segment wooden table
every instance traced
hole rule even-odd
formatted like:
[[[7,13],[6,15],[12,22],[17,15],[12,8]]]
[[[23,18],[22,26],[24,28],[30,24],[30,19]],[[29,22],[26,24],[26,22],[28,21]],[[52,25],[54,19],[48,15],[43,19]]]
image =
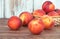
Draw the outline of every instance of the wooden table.
[[[16,31],[10,30],[8,26],[7,27],[7,23],[8,19],[0,19],[0,39],[60,39],[60,26],[57,26],[55,27],[51,30],[45,30],[39,35],[35,35],[31,34],[27,27],[22,27],[18,30]]]

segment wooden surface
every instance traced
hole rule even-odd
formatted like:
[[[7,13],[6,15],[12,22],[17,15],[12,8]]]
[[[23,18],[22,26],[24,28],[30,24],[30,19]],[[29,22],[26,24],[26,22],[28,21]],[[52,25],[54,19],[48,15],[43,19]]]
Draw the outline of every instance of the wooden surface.
[[[7,21],[9,20],[5,19],[0,19],[0,39],[60,39],[60,26],[57,26],[55,27],[51,30],[45,30],[39,35],[35,35],[31,34],[27,27],[21,27],[19,30],[15,31],[9,29],[7,25]]]

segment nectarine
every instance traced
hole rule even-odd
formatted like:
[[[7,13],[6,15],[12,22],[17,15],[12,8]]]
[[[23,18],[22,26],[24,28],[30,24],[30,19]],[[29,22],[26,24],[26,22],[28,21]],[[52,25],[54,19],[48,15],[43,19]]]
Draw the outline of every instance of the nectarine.
[[[40,17],[46,14],[45,11],[41,10],[42,9],[38,9],[34,11],[33,14],[34,17]]]
[[[31,13],[27,12],[22,12],[19,16],[19,17],[22,21],[22,25],[26,25],[33,19],[33,15]]]
[[[46,13],[47,11],[47,13],[52,11],[56,9],[55,8],[54,4],[50,1],[45,1],[42,6],[42,8]]]
[[[49,12],[47,15],[52,16],[59,16],[59,14],[57,12],[53,11]]]
[[[45,29],[52,29],[50,28],[54,27],[54,20],[52,19],[53,18],[47,15],[43,16],[42,15],[41,19],[43,22],[45,26]]]
[[[60,16],[60,9],[55,9],[55,10]]]
[[[13,17],[9,18],[8,22],[8,26],[10,29],[15,30],[19,29],[21,27],[22,21],[16,16],[11,16]]]
[[[28,28],[32,34],[39,34],[44,30],[44,26],[43,22],[39,19],[35,19],[37,18],[33,19],[33,20],[29,22],[28,27]]]

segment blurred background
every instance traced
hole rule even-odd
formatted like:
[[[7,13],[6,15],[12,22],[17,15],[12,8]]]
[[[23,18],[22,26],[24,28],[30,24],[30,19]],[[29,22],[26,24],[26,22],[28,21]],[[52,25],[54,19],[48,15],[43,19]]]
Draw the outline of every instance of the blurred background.
[[[20,13],[24,11],[32,12],[37,9],[41,9],[42,7],[43,2],[48,1],[46,0],[0,0],[0,18],[8,18],[14,15],[17,16],[19,16]],[[56,6],[54,7],[60,9],[60,0],[48,0],[54,3],[53,4]]]

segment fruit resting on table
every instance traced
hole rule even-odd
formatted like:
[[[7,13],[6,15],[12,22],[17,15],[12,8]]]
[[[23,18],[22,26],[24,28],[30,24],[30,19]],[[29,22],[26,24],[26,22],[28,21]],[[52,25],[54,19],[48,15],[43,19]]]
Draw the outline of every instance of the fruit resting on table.
[[[22,21],[22,25],[26,25],[33,19],[33,15],[29,12],[22,12],[19,16],[19,17]]]
[[[53,19],[51,19],[53,18],[47,15],[45,15],[41,17],[41,19],[43,22],[45,26],[45,29],[50,29],[54,27],[54,23],[55,23]]]
[[[28,28],[31,32],[31,33],[35,34],[39,34],[43,31],[45,26],[44,25],[42,21],[40,20],[42,19],[33,19],[33,20],[29,22],[28,27]]]
[[[16,16],[11,16],[13,17],[9,18],[8,23],[8,27],[13,30],[16,30],[20,28],[22,24],[22,21]]]
[[[52,29],[54,26],[55,22],[52,17],[53,16],[60,16],[60,9],[55,9],[55,5],[50,1],[45,1],[42,6],[42,9],[38,9],[33,11],[32,14],[30,12],[26,11],[23,12],[19,14],[19,17],[15,16],[11,16],[13,17],[9,18],[8,23],[8,27],[13,30],[17,30],[18,29],[22,26],[24,26],[28,27],[29,31],[33,34],[39,34],[45,29]]]

